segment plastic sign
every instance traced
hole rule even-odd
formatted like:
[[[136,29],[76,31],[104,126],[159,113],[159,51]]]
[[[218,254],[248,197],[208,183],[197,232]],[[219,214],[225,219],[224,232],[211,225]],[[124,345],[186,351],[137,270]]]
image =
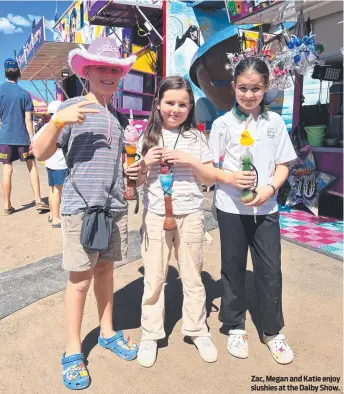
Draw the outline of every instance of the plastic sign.
[[[20,69],[21,69],[27,64],[30,59],[37,51],[44,41],[45,37],[44,22],[44,18],[42,18],[37,24],[35,28],[32,32],[29,38],[21,50],[16,58]]]
[[[268,8],[278,2],[279,0],[262,1],[258,0],[254,1],[249,1],[243,0],[239,1],[229,0],[225,0],[226,7],[228,14],[229,19],[231,23],[246,17],[250,15],[264,10]]]

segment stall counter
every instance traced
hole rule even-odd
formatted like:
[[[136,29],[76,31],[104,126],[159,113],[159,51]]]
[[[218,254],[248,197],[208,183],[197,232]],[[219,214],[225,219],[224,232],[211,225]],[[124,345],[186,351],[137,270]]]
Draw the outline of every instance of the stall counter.
[[[336,180],[328,186],[327,191],[328,193],[342,197],[344,196],[343,193],[343,148],[329,147],[312,147],[313,152],[315,160],[317,170],[335,176]]]

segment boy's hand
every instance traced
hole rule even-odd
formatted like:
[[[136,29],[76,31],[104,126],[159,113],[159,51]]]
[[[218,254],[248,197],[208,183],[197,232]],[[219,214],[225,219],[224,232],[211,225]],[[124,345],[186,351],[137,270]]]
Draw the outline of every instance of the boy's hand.
[[[145,171],[143,172],[145,172],[147,168],[148,170],[155,164],[161,163],[160,162],[164,149],[165,148],[156,146],[148,150],[142,161],[142,167],[144,167]]]
[[[162,159],[170,164],[186,164],[191,165],[197,161],[197,160],[192,154],[179,150],[167,150],[162,154]]]
[[[268,186],[261,186],[254,189],[256,195],[254,199],[254,200],[249,203],[245,204],[247,206],[251,206],[258,207],[262,205],[272,197],[274,193],[272,187]]]
[[[239,171],[232,173],[232,181],[231,183],[235,186],[241,189],[249,188],[253,186],[253,185],[256,180],[256,175],[254,171]]]
[[[87,100],[67,107],[56,113],[56,118],[60,121],[65,125],[72,124],[83,124],[86,118],[85,114],[94,113],[99,113],[99,110],[95,109],[88,108],[85,106],[98,103],[95,101],[89,101]]]
[[[141,174],[142,168],[141,170],[141,165],[139,161],[136,161],[128,167],[126,163],[124,163],[123,168],[124,168],[124,172],[127,177],[132,180],[137,180]]]

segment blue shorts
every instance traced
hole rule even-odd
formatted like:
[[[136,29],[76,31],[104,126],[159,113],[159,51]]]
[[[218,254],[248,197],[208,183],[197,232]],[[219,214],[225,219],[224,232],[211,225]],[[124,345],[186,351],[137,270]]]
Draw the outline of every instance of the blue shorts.
[[[64,184],[64,181],[68,174],[68,169],[60,170],[54,170],[47,168],[48,176],[48,180],[49,186],[53,186],[62,185]]]

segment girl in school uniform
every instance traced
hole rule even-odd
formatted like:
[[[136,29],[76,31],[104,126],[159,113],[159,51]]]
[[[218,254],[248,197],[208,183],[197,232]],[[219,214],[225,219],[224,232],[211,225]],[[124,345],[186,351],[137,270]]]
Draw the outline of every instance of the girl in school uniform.
[[[248,248],[251,253],[258,304],[264,343],[268,346],[275,361],[281,364],[287,364],[293,361],[293,352],[280,332],[284,325],[282,305],[281,245],[278,206],[276,199],[277,190],[285,183],[289,172],[288,163],[297,158],[283,119],[276,113],[265,110],[263,99],[269,83],[269,70],[265,62],[260,59],[251,57],[240,62],[236,67],[232,84],[236,97],[236,104],[232,110],[217,119],[213,124],[209,142],[212,148],[214,164],[218,164],[220,156],[224,156],[222,173],[216,169],[217,184],[214,200],[217,211],[221,243],[221,272],[223,287],[223,294],[221,299],[220,320],[228,329],[229,336],[227,344],[228,352],[235,357],[248,358],[248,339],[245,329],[246,304],[245,299],[245,282]],[[258,178],[253,170],[242,172],[242,138],[250,138],[253,143],[250,149],[253,164],[257,170]],[[240,199],[242,190],[248,188],[254,191],[253,201],[245,203]]]

